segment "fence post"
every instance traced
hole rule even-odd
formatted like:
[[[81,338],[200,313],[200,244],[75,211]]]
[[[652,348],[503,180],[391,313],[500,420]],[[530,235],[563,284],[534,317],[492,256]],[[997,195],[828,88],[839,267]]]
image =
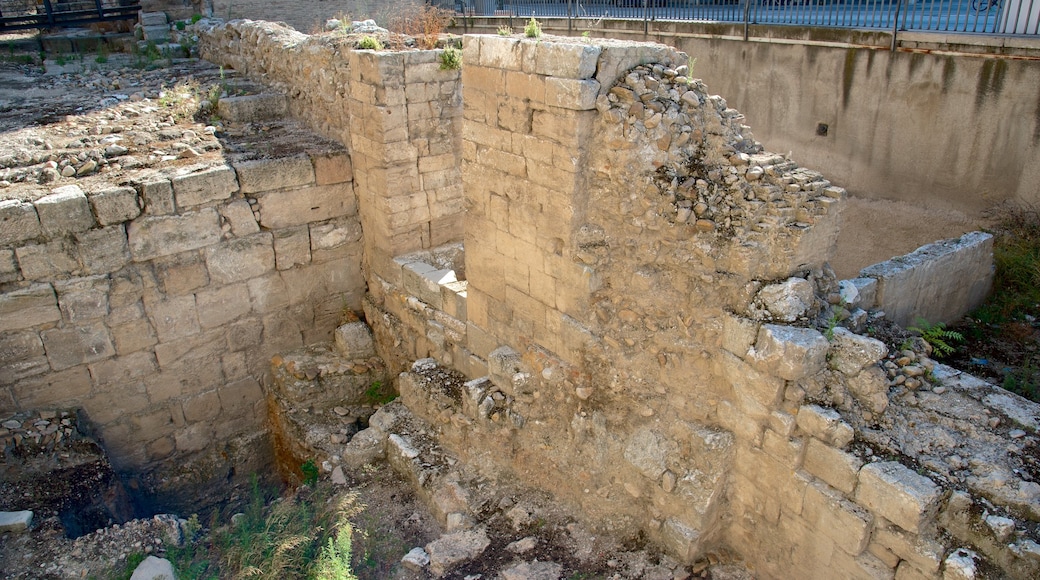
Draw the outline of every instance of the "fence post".
[[[890,49],[891,52],[895,52],[898,46],[897,35],[899,24],[899,19],[902,8],[903,0],[897,0],[895,12],[893,19],[892,35]]]
[[[743,40],[748,42],[749,36],[749,28],[750,12],[751,0],[743,0],[744,6],[744,23]]]
[[[568,24],[568,33],[569,35],[573,33],[573,17],[572,4],[572,0],[568,0],[567,4]]]
[[[643,14],[644,28],[644,35],[648,35],[649,8],[649,0],[643,0],[644,16]]]

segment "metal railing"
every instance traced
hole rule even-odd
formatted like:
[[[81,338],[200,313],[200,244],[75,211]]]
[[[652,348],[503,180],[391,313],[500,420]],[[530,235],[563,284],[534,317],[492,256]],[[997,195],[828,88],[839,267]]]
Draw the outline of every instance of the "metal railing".
[[[141,6],[139,0],[76,0],[72,1],[54,0],[0,0],[0,32],[37,28],[48,28],[80,25],[99,22],[136,19]]]
[[[493,16],[511,15],[517,17],[560,17],[574,19],[637,19],[645,22],[662,20],[679,21],[716,22],[750,25],[791,25],[900,31],[920,31],[1027,36],[1040,36],[1040,0],[581,0],[460,0],[461,7],[471,14]]]

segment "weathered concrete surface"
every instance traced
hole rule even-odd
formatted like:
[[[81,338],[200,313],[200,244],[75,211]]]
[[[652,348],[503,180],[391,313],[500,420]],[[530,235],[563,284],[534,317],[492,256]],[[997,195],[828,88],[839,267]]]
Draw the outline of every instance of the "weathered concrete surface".
[[[909,254],[868,267],[860,272],[860,277],[877,279],[878,283],[875,307],[884,311],[889,319],[905,327],[915,325],[918,318],[924,319],[927,324],[946,323],[956,320],[982,303],[989,291],[993,278],[993,237],[989,233],[973,232],[958,238],[936,242],[922,247]]]

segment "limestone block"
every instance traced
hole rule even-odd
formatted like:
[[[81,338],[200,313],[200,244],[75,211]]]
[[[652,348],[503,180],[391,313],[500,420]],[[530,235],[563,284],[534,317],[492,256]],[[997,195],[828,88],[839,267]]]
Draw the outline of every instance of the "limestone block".
[[[145,308],[161,342],[167,342],[188,336],[198,334],[200,331],[195,300],[195,296],[190,294],[185,296],[169,297],[162,299],[155,297],[145,297]]]
[[[593,79],[584,80],[561,78],[548,78],[545,82],[545,100],[550,105],[573,110],[590,110],[595,108],[600,86],[599,82]]]
[[[787,380],[797,380],[804,377],[814,375],[825,367],[829,344],[824,336],[816,329],[765,324],[760,329],[754,346],[748,353],[748,360],[754,367],[763,372],[767,372]]]
[[[757,322],[726,312],[723,316],[723,324],[722,345],[724,349],[741,358],[745,357],[757,338],[760,325]]]
[[[874,540],[879,544],[892,552],[907,563],[911,564],[917,571],[929,574],[934,574],[938,572],[946,549],[942,544],[904,531],[896,526],[890,525],[880,526],[874,532]]]
[[[878,282],[873,278],[857,278],[853,279],[839,281],[839,289],[842,301],[850,310],[858,308],[868,310],[875,307]]]
[[[822,483],[814,482],[806,487],[802,514],[819,532],[832,540],[846,553],[855,556],[866,550],[874,523],[874,518],[872,514],[855,503],[848,500]]]
[[[355,218],[348,218],[310,226],[310,236],[311,250],[317,252],[328,250],[347,244],[360,241],[362,237],[361,222]]]
[[[94,219],[86,196],[78,185],[69,185],[54,189],[52,194],[43,197],[35,201],[35,205],[43,231],[50,236],[55,237],[70,233],[83,232],[94,226]]]
[[[130,251],[134,261],[143,261],[205,247],[220,242],[221,232],[218,215],[215,209],[208,208],[193,212],[179,215],[148,217],[138,219],[129,223],[127,231]]]
[[[844,421],[836,410],[812,405],[801,406],[796,417],[797,426],[802,430],[828,444],[838,448],[843,448],[852,441],[854,434],[852,427]]]
[[[762,441],[762,450],[778,461],[783,463],[789,466],[793,469],[798,469],[801,465],[802,450],[805,447],[801,439],[790,439],[777,433],[771,429],[765,429]]]
[[[221,408],[224,412],[233,417],[240,416],[248,416],[252,414],[256,404],[263,400],[263,392],[257,380],[251,377],[246,377],[225,385],[217,391]]]
[[[0,283],[13,281],[19,279],[18,266],[14,250],[10,249],[0,249]]]
[[[171,179],[174,194],[177,207],[181,209],[188,208],[209,202],[227,199],[239,189],[234,170],[227,166],[218,166],[191,173],[177,175]]]
[[[54,286],[59,298],[59,307],[66,321],[76,323],[103,317],[109,313],[108,295],[110,287],[108,276],[92,276],[84,278],[79,278],[69,281],[55,282]]]
[[[977,562],[981,560],[978,554],[971,550],[963,548],[956,549],[945,559],[944,564],[943,580],[975,580],[978,576],[978,569]]]
[[[359,469],[364,465],[383,457],[385,452],[386,433],[377,427],[372,426],[357,433],[342,450],[341,456],[345,465],[352,469]]]
[[[248,203],[243,200],[236,200],[218,209],[220,214],[230,227],[233,235],[241,237],[256,233],[260,231],[259,225]]]
[[[487,535],[485,530],[481,528],[444,535],[424,547],[430,558],[430,571],[437,576],[442,576],[461,564],[479,557],[490,544],[490,540]]]
[[[252,311],[247,288],[244,282],[205,290],[196,293],[196,305],[200,326],[204,329],[220,327]]]
[[[60,320],[61,316],[54,289],[50,284],[41,284],[37,283],[24,288],[0,294],[0,332],[14,330],[26,329],[37,325]]]
[[[297,188],[315,183],[315,173],[310,158],[305,155],[298,155],[293,157],[251,160],[235,163],[234,168],[237,174],[241,192],[245,194],[282,189]]]
[[[320,155],[316,155],[312,157],[316,183],[318,185],[328,185],[348,182],[353,180],[353,169],[350,155],[344,152],[340,153],[331,153]]]
[[[162,26],[168,24],[167,16],[165,12],[145,12],[143,11],[139,13],[139,20],[142,26]]]
[[[0,364],[7,364],[26,359],[43,356],[45,352],[39,335],[36,331],[25,330],[0,334]]]
[[[856,334],[842,327],[835,327],[829,355],[829,363],[831,367],[849,376],[854,376],[869,365],[875,364],[888,354],[888,347],[882,342],[872,338]]]
[[[261,93],[259,94],[220,98],[217,105],[217,112],[222,118],[230,121],[243,123],[282,118],[286,116],[288,111],[288,101],[285,95],[278,93]]]
[[[624,450],[624,458],[641,473],[652,481],[656,481],[664,472],[667,468],[666,463],[667,458],[678,451],[678,446],[657,432],[647,428],[641,428],[633,433],[629,438]]]
[[[810,438],[807,446],[803,465],[804,469],[833,487],[847,494],[851,494],[854,490],[857,483],[858,472],[864,463],[858,457],[827,445],[814,438]]]
[[[700,555],[701,547],[701,536],[700,531],[675,518],[667,518],[662,527],[662,536],[663,542],[669,552],[676,555],[684,562],[691,562]]]
[[[324,221],[330,219],[356,214],[356,203],[352,187],[348,182],[334,185],[318,186],[289,191],[271,191],[257,197],[260,214],[260,224],[266,228],[275,229]]]
[[[148,556],[135,568],[131,576],[130,580],[176,580],[177,578],[172,564],[169,560],[152,556]]]
[[[131,321],[120,325],[111,326],[111,331],[117,354],[121,356],[129,354],[139,350],[148,348],[156,344],[158,340],[155,331],[149,321],[145,319]]]
[[[77,271],[80,265],[73,254],[73,249],[63,238],[44,244],[20,246],[15,251],[23,278],[27,280],[50,280],[66,278]]]
[[[923,246],[911,253],[865,268],[859,276],[877,279],[877,307],[885,311],[887,318],[905,327],[913,324],[919,316],[930,323],[954,321],[980,304],[990,289],[993,277],[992,253],[993,239],[991,233],[973,232],[960,237]],[[950,280],[956,280],[957,284],[950,284]]]
[[[588,79],[595,75],[597,62],[601,51],[600,47],[585,43],[555,42],[542,42],[537,39],[522,39],[522,55],[521,68],[525,72],[554,77],[559,77],[573,79]],[[480,54],[484,55],[482,46]]]
[[[152,353],[145,351],[131,354],[127,356],[121,356],[97,362],[88,366],[92,378],[97,385],[102,387],[123,382],[153,374],[157,371],[156,359]]]
[[[337,328],[335,334],[335,341],[337,349],[343,357],[349,359],[367,358],[376,354],[371,329],[364,321],[354,321],[342,325]]]
[[[467,320],[467,297],[468,281],[457,281],[441,285],[441,295],[442,309],[447,315],[463,322]]]
[[[516,71],[521,71],[523,51],[523,46],[519,38],[511,37],[500,37],[482,36],[475,42],[467,43],[467,48],[478,55],[475,64],[486,67]]]
[[[755,304],[765,309],[771,317],[783,322],[792,322],[805,315],[814,304],[815,298],[812,284],[801,278],[793,277],[781,283],[768,285],[759,291],[754,300]]]
[[[90,195],[89,200],[92,206],[98,222],[102,226],[117,224],[134,219],[142,212],[136,190],[128,187],[120,187],[99,192]]]
[[[176,208],[172,184],[169,180],[163,179],[159,180],[147,181],[138,185],[139,193],[144,203],[144,213],[147,215],[168,215],[174,213]]]
[[[93,385],[86,366],[81,365],[63,371],[47,373],[20,381],[13,386],[13,394],[16,401],[22,408],[38,408],[58,405],[67,406],[89,395]]]
[[[738,396],[752,400],[760,406],[763,415],[767,414],[779,403],[785,387],[783,379],[768,373],[759,372],[754,368],[737,357],[728,353],[723,353],[719,358],[720,374],[730,382]]]
[[[0,200],[0,245],[14,244],[38,237],[42,232],[40,221],[35,207],[31,204],[9,199],[10,200]]]
[[[501,571],[501,580],[559,580],[563,573],[563,566],[557,563],[534,560],[530,562],[520,562]]]
[[[938,510],[942,490],[930,479],[913,471],[897,462],[875,462],[867,465],[860,470],[859,483],[856,493],[856,501],[909,532],[921,533]]]
[[[41,334],[51,366],[55,370],[63,370],[80,364],[94,362],[113,356],[115,352],[110,335],[107,328],[99,322],[94,324],[45,330]]]
[[[26,531],[31,524],[34,512],[26,510],[21,511],[6,511],[0,512],[0,532],[12,532],[17,533]]]
[[[276,269],[283,270],[310,263],[311,259],[311,246],[310,231],[307,226],[298,226],[282,229],[273,231],[273,237]]]
[[[85,274],[108,274],[122,269],[131,259],[126,231],[121,224],[102,228],[89,230],[75,236],[79,262],[82,266]]]
[[[855,376],[847,380],[848,389],[864,408],[875,414],[879,415],[885,412],[889,404],[888,393],[888,377],[882,368],[876,366],[865,369]]]
[[[493,384],[508,395],[513,395],[515,390],[514,386],[518,379],[526,375],[520,354],[508,346],[501,346],[490,353],[488,357],[489,377]]]
[[[233,239],[206,249],[206,263],[212,283],[227,284],[255,278],[275,269],[275,260],[272,233],[262,232],[251,236]]]

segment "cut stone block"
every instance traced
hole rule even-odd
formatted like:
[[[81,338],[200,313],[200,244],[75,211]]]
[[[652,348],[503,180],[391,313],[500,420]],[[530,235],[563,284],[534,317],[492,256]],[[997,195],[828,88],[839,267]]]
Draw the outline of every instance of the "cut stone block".
[[[929,323],[950,322],[959,318],[980,304],[985,298],[993,281],[993,235],[981,232],[972,232],[958,238],[946,240],[923,246],[912,253],[870,266],[860,272],[860,276],[877,279],[877,308],[884,311],[889,319],[904,327],[914,324],[916,318],[922,318]]]
[[[371,331],[367,324],[361,320],[344,324],[337,328],[335,334],[335,340],[337,349],[343,357],[348,359],[367,358],[375,355],[374,343]]]
[[[826,443],[838,448],[842,448],[852,441],[854,434],[852,427],[842,419],[839,413],[833,409],[824,408],[816,405],[804,405],[799,410],[796,419],[797,426],[804,431]]]
[[[54,288],[49,284],[34,284],[26,288],[0,294],[0,331],[18,330],[49,322],[54,322],[61,319],[61,313],[58,307]]]
[[[262,93],[262,94],[223,98],[218,101],[217,112],[221,118],[233,122],[252,122],[285,117],[288,111],[288,103],[285,95],[274,93]]]
[[[816,373],[824,368],[829,344],[824,336],[815,329],[766,324],[761,327],[754,347],[748,354],[748,359],[758,370],[769,373],[787,380],[796,380]]]
[[[932,480],[911,470],[898,462],[875,462],[861,468],[856,496],[858,502],[907,531],[920,534],[928,521],[933,518],[938,509],[941,490]]]
[[[144,261],[163,256],[170,255],[211,245],[220,241],[221,233],[218,214],[214,209],[205,209],[200,211],[181,215],[148,217],[136,220],[130,223],[127,232],[131,254],[135,261]]]
[[[0,532],[23,532],[30,526],[33,516],[33,511],[24,510],[22,511],[4,512],[0,512]]]
[[[831,447],[814,438],[810,438],[807,446],[803,465],[805,470],[841,491],[848,494],[852,493],[856,486],[858,473],[863,464],[862,460],[853,455]]]
[[[202,171],[176,176],[171,180],[177,206],[182,209],[203,204],[209,202],[227,199],[239,188],[234,170],[229,166],[211,167]]]
[[[176,580],[177,577],[172,564],[169,560],[153,556],[149,556],[135,568],[130,580]]]
[[[831,367],[849,376],[854,376],[869,365],[875,364],[888,354],[888,347],[882,342],[872,338],[859,335],[841,327],[835,327],[833,331],[833,338],[829,355],[829,363]]]
[[[133,188],[122,187],[99,192],[88,197],[94,209],[99,225],[106,226],[121,223],[136,218],[141,212],[137,193]]]
[[[312,184],[315,180],[315,175],[312,163],[307,155],[302,155],[293,157],[272,159],[265,159],[246,161],[234,164],[242,193],[253,193],[272,190],[294,188]]]
[[[21,202],[17,200],[0,200],[0,245],[12,244],[38,237],[42,232],[41,226],[36,209],[32,204]]]
[[[83,232],[91,228],[94,224],[94,219],[86,196],[78,185],[70,185],[55,189],[52,194],[43,197],[35,201],[36,209],[44,232],[53,237],[59,236],[69,233]]]
[[[424,546],[430,558],[430,571],[440,577],[458,566],[479,557],[491,543],[484,529],[479,529],[447,534]]]
[[[780,284],[771,284],[761,289],[755,298],[755,302],[765,309],[771,317],[783,322],[793,322],[804,315],[813,306],[815,299],[813,287],[806,279],[796,278],[791,278]]]

